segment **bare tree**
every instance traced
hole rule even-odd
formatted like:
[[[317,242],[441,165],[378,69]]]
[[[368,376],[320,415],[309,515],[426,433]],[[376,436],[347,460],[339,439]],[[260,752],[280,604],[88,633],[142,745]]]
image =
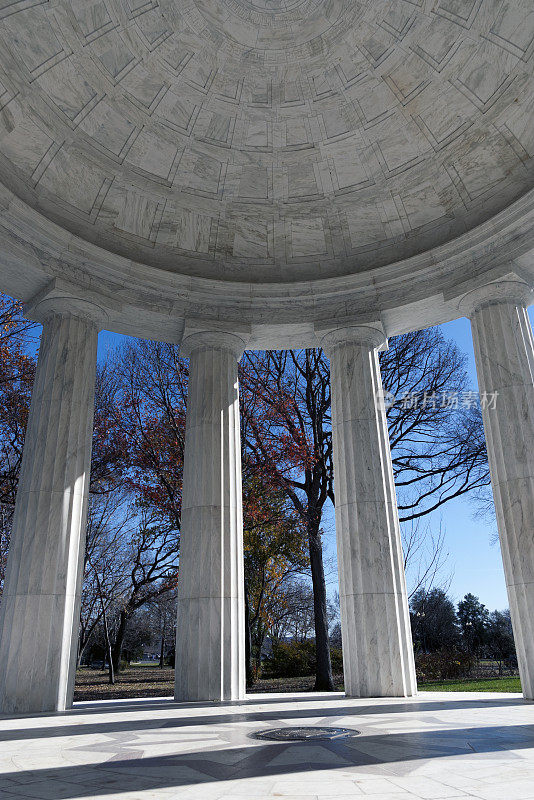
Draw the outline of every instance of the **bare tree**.
[[[126,557],[128,566],[124,578],[124,589],[121,596],[117,601],[119,609],[119,621],[113,644],[113,662],[115,671],[119,672],[123,645],[129,620],[133,613],[166,592],[176,584],[179,540],[175,530],[161,523],[158,517],[143,510],[137,529],[126,545]]]
[[[436,532],[431,525],[423,526],[420,518],[415,518],[402,526],[402,537],[404,557],[404,566],[409,585],[408,595],[409,599],[423,589],[428,592],[439,584],[439,588],[447,592],[450,586],[452,575],[444,571],[448,561],[449,553],[446,549],[445,530],[441,524]]]
[[[332,441],[330,427],[330,386],[328,365],[318,350],[300,351],[269,351],[265,353],[246,353],[242,361],[241,376],[245,447],[250,465],[256,464],[260,474],[268,474],[285,492],[301,519],[307,534],[313,590],[315,638],[317,651],[315,689],[329,691],[334,689],[329,647],[326,586],[321,537],[321,522],[324,505],[333,493],[332,480]]]
[[[176,588],[173,587],[164,593],[159,595],[149,602],[148,606],[151,618],[151,627],[157,634],[159,641],[160,650],[159,659],[159,666],[162,670],[165,664],[165,656],[169,643],[174,640],[176,625],[177,597]]]
[[[386,412],[397,495],[400,520],[404,522],[428,515],[449,501],[467,493],[476,493],[488,487],[490,482],[481,412],[468,385],[464,357],[454,343],[446,339],[437,327],[396,337],[390,341],[388,350],[379,355],[384,388],[392,399]]]
[[[480,411],[469,396],[464,358],[453,343],[447,340],[438,329],[433,328],[394,338],[380,359],[384,388],[394,400],[386,410],[401,523],[425,517],[450,500],[467,493],[483,491],[490,483]],[[333,473],[328,360],[321,350],[290,352],[247,353],[242,363],[241,376],[243,391],[242,408],[248,459],[262,471],[271,469],[298,511],[309,532],[310,558],[314,591],[317,658],[316,688],[333,688],[329,654],[326,591],[320,529],[323,510],[328,498],[335,505]],[[443,533],[436,535],[420,567],[419,585],[441,570],[445,556]],[[415,527],[407,538],[413,562],[416,551],[421,558],[420,528]]]
[[[125,591],[125,577],[128,572],[128,551],[127,544],[136,529],[137,516],[130,497],[125,487],[116,486],[114,492],[94,494],[90,497],[88,512],[84,576],[82,591],[78,653],[78,663],[80,663],[87,646],[105,615],[109,634],[108,618],[111,614],[114,607]]]

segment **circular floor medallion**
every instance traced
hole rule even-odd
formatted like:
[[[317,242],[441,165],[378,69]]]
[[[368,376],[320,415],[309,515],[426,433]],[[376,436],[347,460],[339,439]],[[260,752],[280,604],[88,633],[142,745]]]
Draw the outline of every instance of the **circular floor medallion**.
[[[355,737],[360,735],[360,731],[353,729],[313,726],[301,726],[297,727],[288,727],[276,729],[269,729],[252,734],[252,738],[263,740],[287,742],[296,741],[320,741],[346,739]]]

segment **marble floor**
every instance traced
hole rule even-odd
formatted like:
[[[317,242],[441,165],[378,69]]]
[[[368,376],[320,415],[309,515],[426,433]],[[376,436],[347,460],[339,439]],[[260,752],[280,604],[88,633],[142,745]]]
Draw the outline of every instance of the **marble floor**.
[[[291,695],[257,695],[237,704],[175,704],[170,699],[81,703],[67,714],[0,719],[0,800],[91,798],[98,800],[218,800],[266,800],[273,797],[288,800],[349,800],[368,796],[378,800],[436,800],[440,798],[479,798],[483,800],[534,800],[534,706],[515,694],[425,693],[414,699],[353,700],[341,695],[307,694]],[[355,739],[298,743],[260,742],[249,735],[271,727],[322,725],[356,729],[362,734]]]

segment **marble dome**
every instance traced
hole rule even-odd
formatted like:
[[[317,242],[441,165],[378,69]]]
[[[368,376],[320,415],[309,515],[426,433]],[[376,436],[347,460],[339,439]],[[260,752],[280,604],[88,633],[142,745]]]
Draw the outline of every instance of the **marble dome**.
[[[481,407],[523,696],[534,701],[534,344],[527,310],[534,293],[534,0],[0,0],[0,288],[25,302],[24,315],[43,325],[14,515],[0,618],[0,714],[63,713],[73,703],[99,331],[104,330],[175,344],[189,365],[177,595],[175,699],[204,714],[205,704],[247,703],[239,362],[245,350],[323,347],[330,361],[331,431],[345,693],[366,711],[371,698],[413,698],[417,685],[399,517],[378,351],[390,337],[464,316],[470,320],[480,396],[413,385],[402,401],[416,408]],[[433,487],[463,490],[477,477],[478,431],[474,449],[450,439],[457,472],[429,477]],[[189,767],[181,781],[174,752],[154,759],[166,772],[154,789],[197,798]],[[325,652],[314,688],[321,691],[335,688]],[[282,763],[266,756],[273,798]],[[411,432],[414,451],[421,436],[431,445],[432,423],[429,410],[423,433]],[[118,758],[139,778],[145,762]],[[454,422],[472,433],[471,417]],[[316,640],[329,636],[318,624]],[[217,768],[226,766],[219,747]]]
[[[265,287],[358,276],[368,283],[376,270],[432,251],[466,235],[527,199],[534,184],[534,61],[534,11],[530,0],[52,0],[0,1],[0,181],[5,191],[38,215],[39,225],[53,224],[76,239],[78,251],[93,244],[106,254],[158,271],[151,283],[167,282],[170,276]],[[412,271],[399,268],[403,283]],[[431,264],[441,263],[441,255],[432,254]],[[472,242],[458,248],[470,252]]]

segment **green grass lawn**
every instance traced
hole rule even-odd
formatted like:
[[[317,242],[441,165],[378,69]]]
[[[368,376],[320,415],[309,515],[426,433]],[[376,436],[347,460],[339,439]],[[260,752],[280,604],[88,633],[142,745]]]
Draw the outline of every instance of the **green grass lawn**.
[[[504,677],[502,678],[495,678],[472,680],[468,679],[458,680],[446,680],[439,682],[433,682],[419,683],[417,688],[421,691],[433,691],[440,692],[444,691],[483,692],[515,692],[522,693],[521,685],[519,677]]]

